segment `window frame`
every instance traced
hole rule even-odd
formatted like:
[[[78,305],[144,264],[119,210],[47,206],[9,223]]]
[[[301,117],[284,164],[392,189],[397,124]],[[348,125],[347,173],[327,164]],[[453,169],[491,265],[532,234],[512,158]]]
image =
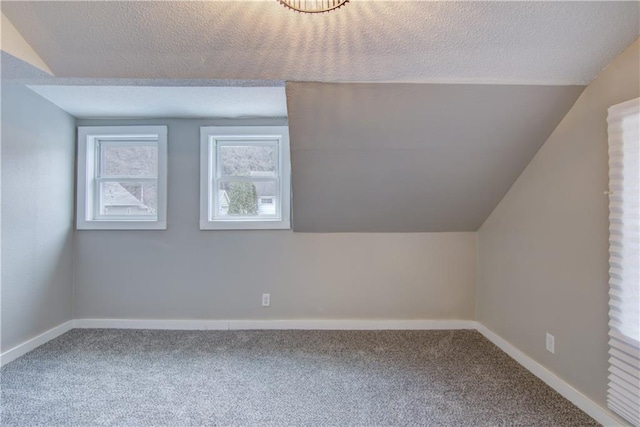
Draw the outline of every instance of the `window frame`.
[[[167,126],[77,126],[78,136],[76,226],[77,230],[166,230],[167,223]],[[144,182],[156,182],[157,202],[156,215],[131,217],[127,216],[109,216],[100,214],[99,187],[102,182],[123,182],[121,181]],[[116,176],[108,177],[99,176],[101,156],[100,151],[106,145],[157,146],[157,178],[147,177]]]
[[[201,136],[200,206],[200,230],[244,230],[267,229],[291,229],[291,173],[288,126],[204,126],[200,128]],[[275,216],[223,218],[217,216],[219,199],[218,183],[230,180],[218,174],[220,146],[233,146],[236,140],[238,145],[275,145],[277,149],[277,163],[274,177],[237,177],[230,181],[265,182],[276,182],[276,188],[275,203],[277,207]]]

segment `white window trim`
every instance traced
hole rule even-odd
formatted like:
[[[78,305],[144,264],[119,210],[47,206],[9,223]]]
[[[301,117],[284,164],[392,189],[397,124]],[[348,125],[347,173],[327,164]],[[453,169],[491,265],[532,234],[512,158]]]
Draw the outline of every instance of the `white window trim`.
[[[167,228],[167,126],[78,126],[77,186],[76,225],[77,230],[163,230]],[[157,219],[134,219],[95,217],[94,197],[95,193],[94,187],[96,144],[101,138],[110,138],[116,140],[120,138],[138,139],[143,140],[150,137],[157,138],[158,155],[157,204]]]
[[[208,126],[201,128],[201,160],[200,183],[200,230],[239,230],[272,229],[291,229],[290,215],[291,201],[291,174],[288,126]],[[277,192],[280,196],[281,210],[279,217],[271,219],[263,217],[258,219],[238,218],[213,219],[213,214],[217,201],[213,191],[214,173],[214,157],[216,153],[215,141],[219,138],[223,138],[227,141],[231,138],[243,139],[248,137],[254,139],[265,139],[278,140],[279,167]]]

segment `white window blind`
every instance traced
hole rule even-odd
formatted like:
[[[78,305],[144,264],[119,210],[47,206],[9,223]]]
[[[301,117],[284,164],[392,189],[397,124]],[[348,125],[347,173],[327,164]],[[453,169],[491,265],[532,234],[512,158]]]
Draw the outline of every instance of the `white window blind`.
[[[640,142],[640,98],[610,107],[608,111],[609,155],[609,219],[610,267],[609,271],[610,295],[609,304],[610,332],[608,406],[614,411],[622,416],[636,426],[640,426]]]

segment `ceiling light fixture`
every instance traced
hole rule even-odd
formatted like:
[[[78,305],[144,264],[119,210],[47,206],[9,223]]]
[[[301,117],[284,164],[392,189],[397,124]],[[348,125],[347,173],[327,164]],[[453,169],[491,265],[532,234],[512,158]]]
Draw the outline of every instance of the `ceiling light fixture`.
[[[350,0],[278,0],[278,2],[286,7],[302,13],[319,13],[328,12],[332,10],[337,9],[346,4]]]

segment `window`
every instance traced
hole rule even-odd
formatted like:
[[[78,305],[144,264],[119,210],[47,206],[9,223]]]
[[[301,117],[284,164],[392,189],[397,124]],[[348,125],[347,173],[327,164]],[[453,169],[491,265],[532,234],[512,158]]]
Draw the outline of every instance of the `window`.
[[[110,126],[106,127],[78,127],[78,182],[77,229],[166,229],[166,200],[167,130],[165,126]]]
[[[640,167],[640,98],[610,107],[608,116],[609,150],[609,238],[610,248],[609,259],[610,287],[609,314],[610,358],[608,396],[608,404],[611,409],[624,417],[634,425],[640,426]]]
[[[290,170],[288,128],[284,126],[246,126],[242,127],[215,126],[201,128],[201,206],[200,229],[290,229]]]

